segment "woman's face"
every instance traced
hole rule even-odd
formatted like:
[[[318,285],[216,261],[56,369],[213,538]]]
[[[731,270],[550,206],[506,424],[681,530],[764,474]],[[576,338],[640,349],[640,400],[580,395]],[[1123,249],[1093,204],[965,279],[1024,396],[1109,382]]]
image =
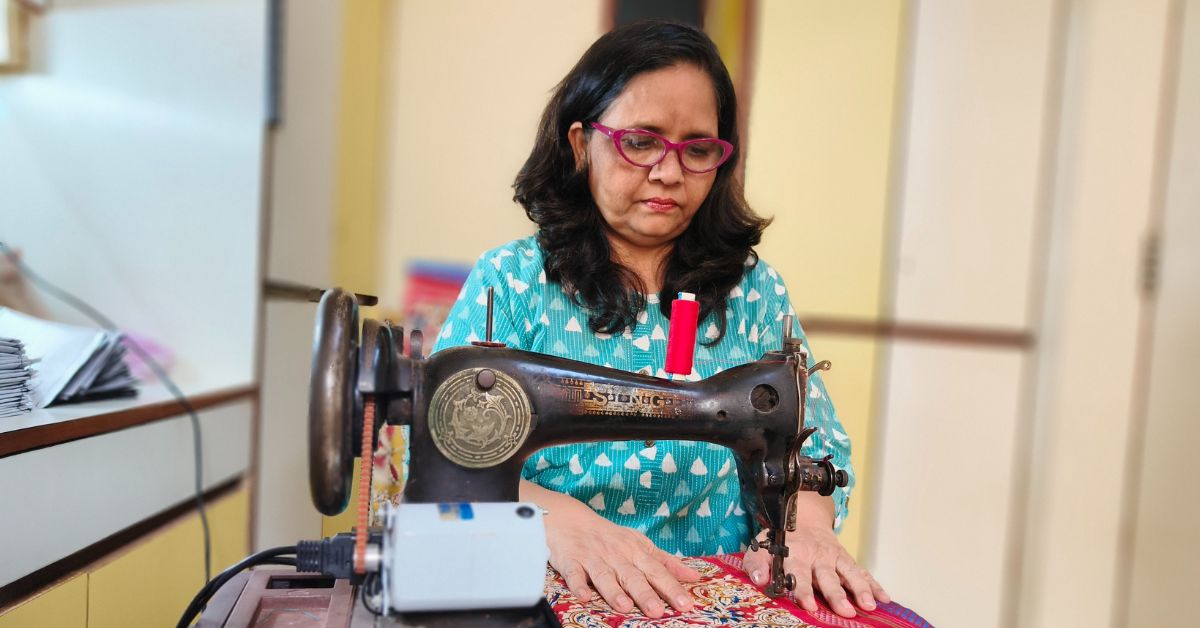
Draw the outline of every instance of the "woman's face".
[[[597,130],[585,135],[582,122],[576,122],[569,130],[568,137],[573,147],[577,166],[588,163],[591,193],[608,227],[608,236],[615,246],[628,252],[632,249],[656,249],[671,242],[685,230],[712,187],[717,171],[697,174],[682,170],[677,151],[670,151],[660,163],[650,168],[635,166],[621,157],[611,139]],[[702,137],[718,137],[717,109],[714,86],[707,74],[695,65],[684,64],[644,73],[633,78],[598,122],[615,130],[636,128],[655,132],[675,142]]]

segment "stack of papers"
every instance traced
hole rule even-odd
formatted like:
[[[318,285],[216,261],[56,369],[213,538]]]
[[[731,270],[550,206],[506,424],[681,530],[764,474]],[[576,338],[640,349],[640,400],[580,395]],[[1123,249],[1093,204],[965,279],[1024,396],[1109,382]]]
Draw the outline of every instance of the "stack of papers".
[[[41,408],[54,403],[82,401],[98,398],[136,395],[135,381],[124,359],[126,350],[121,334],[95,328],[70,325],[34,318],[6,308],[0,308],[0,338],[13,338],[23,344],[25,353],[35,376],[32,382],[33,406]]]
[[[0,418],[15,416],[33,410],[31,381],[33,374],[30,361],[25,354],[24,346],[19,340],[0,337]]]

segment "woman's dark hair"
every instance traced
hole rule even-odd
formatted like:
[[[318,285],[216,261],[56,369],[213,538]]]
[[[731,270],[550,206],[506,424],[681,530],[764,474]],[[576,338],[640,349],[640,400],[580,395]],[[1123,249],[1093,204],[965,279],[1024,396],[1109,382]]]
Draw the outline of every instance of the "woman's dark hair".
[[[578,304],[590,310],[589,328],[611,334],[633,325],[637,313],[645,306],[644,285],[632,271],[613,260],[604,220],[592,197],[586,167],[578,168],[567,135],[572,123],[597,121],[635,76],[680,64],[695,65],[710,76],[716,95],[719,137],[734,144],[734,155],[717,170],[711,190],[665,262],[665,276],[660,295],[660,309],[669,316],[671,302],[678,291],[694,292],[701,305],[701,320],[713,315],[720,334],[713,344],[726,333],[726,296],[742,279],[748,259],[758,261],[754,251],[769,220],[758,217],[746,204],[740,183],[733,177],[740,159],[736,92],[715,45],[705,34],[689,26],[654,19],[620,27],[599,38],[560,83],[542,115],[532,152],[514,181],[514,199],[524,207],[529,218],[539,226],[538,241],[544,253],[546,277],[560,283],[575,295]]]

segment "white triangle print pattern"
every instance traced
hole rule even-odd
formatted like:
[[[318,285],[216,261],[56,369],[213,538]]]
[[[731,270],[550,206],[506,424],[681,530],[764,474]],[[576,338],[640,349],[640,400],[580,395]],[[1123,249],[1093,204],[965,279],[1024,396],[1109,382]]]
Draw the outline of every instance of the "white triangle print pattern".
[[[639,482],[643,487],[648,488],[652,488],[652,475],[653,475],[651,471],[646,471],[641,474],[639,478]]]
[[[648,314],[646,310],[643,310],[636,315],[636,319],[639,324],[643,324],[647,323],[648,319]]]
[[[637,348],[643,351],[649,350],[650,345],[650,341],[649,337],[643,336],[638,338],[633,341],[633,345]]]
[[[677,467],[674,459],[671,453],[669,451],[664,457],[661,466],[663,473],[670,474],[677,472]]]
[[[604,494],[601,492],[595,495],[592,499],[588,501],[588,505],[592,507],[595,511],[605,511],[605,505]]]
[[[515,278],[511,273],[507,273],[507,284],[518,294],[522,294],[529,288],[529,284]]]
[[[621,491],[625,490],[625,485],[623,480],[623,476],[619,473],[615,473],[609,483],[609,487],[615,490]]]
[[[674,539],[674,535],[669,524],[669,523],[662,527],[658,535],[660,539],[666,540],[670,540]]]
[[[785,286],[782,284],[775,284],[774,288],[777,295],[781,296],[785,294],[786,290]]]
[[[580,463],[578,453],[571,456],[569,463],[569,468],[572,473],[576,475],[579,475],[583,473],[583,469]]]
[[[719,329],[714,323],[710,323],[705,332],[705,338],[710,340],[714,340],[719,337],[720,333]]]
[[[680,497],[684,497],[691,496],[692,492],[688,483],[686,482],[681,482],[676,489],[673,496]]]
[[[547,281],[546,274],[544,270],[542,270],[539,274],[538,280],[540,284],[545,284]]]
[[[627,460],[623,467],[633,470],[640,470],[641,466],[640,462],[636,455],[631,455]]]
[[[612,462],[604,452],[601,452],[599,456],[595,460],[595,465],[603,467],[608,467],[612,466]]]
[[[710,501],[707,497],[696,510],[696,516],[701,517],[710,517],[712,514],[710,506]]]
[[[740,286],[736,286],[730,291],[729,296],[731,298],[735,298],[744,296],[744,292]]]
[[[761,294],[755,289],[752,287],[746,298],[747,303],[758,301],[761,297]]]
[[[691,467],[690,471],[692,474],[701,476],[707,474],[708,470],[701,458],[696,458]]]
[[[689,511],[689,507],[685,505],[684,507],[679,510],[676,514],[677,517],[685,517]]]
[[[718,478],[722,478],[729,473],[731,466],[731,461],[727,459],[718,472],[717,475]]]
[[[571,317],[567,323],[564,331],[572,332],[581,333],[582,329],[576,317]]]
[[[539,471],[546,469],[550,466],[549,462],[543,456],[538,459],[536,464],[535,469]]]
[[[700,543],[701,539],[696,528],[693,525],[689,530],[685,539],[686,541],[696,543]]]
[[[622,504],[618,509],[618,513],[628,515],[632,515],[636,514],[636,507],[633,498],[629,496]]]
[[[668,506],[666,502],[662,502],[660,506],[654,514],[655,517],[664,517],[669,516],[670,512]]]
[[[756,323],[751,326],[751,328],[748,340],[752,343],[758,343],[759,339],[759,330]]]
[[[651,336],[651,340],[666,340],[666,336],[661,326],[660,325],[656,325],[653,330]]]
[[[475,301],[479,305],[486,306],[487,302],[487,292],[485,288],[477,297]]]
[[[657,452],[657,446],[651,446],[644,449],[640,452],[640,455],[649,460],[654,460],[656,456]]]

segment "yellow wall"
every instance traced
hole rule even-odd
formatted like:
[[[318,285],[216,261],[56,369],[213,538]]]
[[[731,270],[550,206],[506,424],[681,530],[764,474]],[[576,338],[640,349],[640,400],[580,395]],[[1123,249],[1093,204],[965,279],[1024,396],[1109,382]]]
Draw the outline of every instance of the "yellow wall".
[[[386,4],[382,137],[380,278],[385,306],[398,307],[407,264],[414,258],[473,262],[482,251],[532,232],[532,225],[512,199],[511,183],[532,147],[536,124],[554,86],[601,32],[601,1],[530,0],[519,2],[485,2],[458,0],[432,2],[403,0]]]
[[[193,514],[157,533],[89,573],[88,628],[122,628],[132,626],[174,626],[185,607],[203,585],[202,531],[198,515]],[[212,571],[214,576],[248,555],[248,490],[242,489],[209,505],[208,514],[212,539]]]
[[[904,3],[893,0],[845,2],[765,0],[759,4],[758,37],[750,113],[746,177],[747,198],[758,213],[776,218],[759,249],[764,258],[784,274],[802,323],[811,315],[874,319],[883,313],[883,266],[887,233],[888,188],[895,129],[898,72],[904,22]],[[815,334],[810,338],[816,357],[833,361],[834,367],[825,378],[853,444],[853,463],[860,480],[841,539],[852,553],[858,554],[863,538],[863,512],[868,502],[872,404],[876,388],[877,343],[874,339]]]
[[[199,514],[192,513],[131,545],[110,558],[0,614],[0,628],[36,628],[162,626],[174,625],[188,603],[203,585],[203,540]],[[248,489],[240,489],[207,505],[212,542],[212,568],[214,576],[245,557],[249,551],[248,524]]]
[[[85,628],[87,624],[88,574],[80,574],[40,593],[35,597],[5,612],[0,615],[0,628]]]
[[[384,5],[381,0],[350,0],[343,3],[343,30],[337,142],[333,248],[333,279],[335,284],[357,292],[374,293],[379,290],[377,232],[379,224],[379,139],[383,50]]]

